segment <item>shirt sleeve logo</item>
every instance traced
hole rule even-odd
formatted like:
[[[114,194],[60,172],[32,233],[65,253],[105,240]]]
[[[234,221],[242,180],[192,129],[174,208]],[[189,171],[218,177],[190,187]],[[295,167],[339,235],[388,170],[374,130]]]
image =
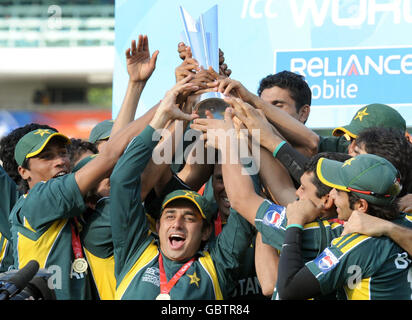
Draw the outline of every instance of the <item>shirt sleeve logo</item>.
[[[286,211],[285,207],[280,206],[275,204],[272,204],[267,210],[264,216],[263,221],[266,225],[279,229],[285,219],[285,211]]]
[[[338,258],[327,248],[314,260],[314,261],[317,266],[324,274],[336,267],[336,266],[339,262]]]

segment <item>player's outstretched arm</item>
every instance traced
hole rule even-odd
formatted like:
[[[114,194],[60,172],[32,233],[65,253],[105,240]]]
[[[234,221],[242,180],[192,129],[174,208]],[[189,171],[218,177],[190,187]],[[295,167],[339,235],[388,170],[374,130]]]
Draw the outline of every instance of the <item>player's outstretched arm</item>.
[[[198,130],[204,132],[208,146],[213,147],[219,150],[222,156],[222,172],[226,191],[231,207],[244,217],[253,226],[257,211],[264,199],[256,194],[251,177],[247,175],[240,161],[238,151],[238,137],[232,120],[233,112],[233,108],[227,108],[225,112],[225,120],[209,119],[196,119],[191,126],[192,129]]]
[[[128,85],[122,105],[116,118],[111,133],[113,134],[117,132],[134,120],[137,107],[144,88],[148,80],[154,71],[156,66],[157,57],[159,53],[158,49],[150,56],[149,43],[147,35],[139,35],[137,45],[135,40],[132,40],[130,48],[127,49],[125,53],[127,69],[129,76]],[[151,112],[147,112],[142,118],[142,130],[143,130],[154,114]],[[150,115],[150,118],[147,122],[147,119]]]
[[[412,256],[412,229],[399,225],[390,221],[375,217],[355,210],[352,214],[348,220],[344,225],[344,230],[342,236],[354,232],[364,234],[369,236],[376,237],[385,236],[391,238],[395,242],[401,247],[407,251],[410,256]]]

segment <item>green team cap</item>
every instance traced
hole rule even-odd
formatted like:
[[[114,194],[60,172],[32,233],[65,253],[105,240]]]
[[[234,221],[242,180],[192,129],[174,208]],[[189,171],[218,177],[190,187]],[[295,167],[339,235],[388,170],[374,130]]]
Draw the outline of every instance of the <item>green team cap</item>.
[[[113,120],[105,120],[99,123],[91,130],[89,138],[89,142],[94,143],[95,143],[100,140],[104,140],[109,138],[111,133],[111,132],[114,122]]]
[[[42,152],[42,151],[50,140],[54,137],[58,137],[64,140],[65,144],[69,144],[71,143],[70,139],[66,136],[53,130],[49,129],[37,129],[28,133],[21,138],[16,145],[14,155],[17,164],[21,166],[23,164],[24,160],[35,156]]]
[[[198,209],[204,219],[210,222],[213,216],[213,211],[212,213],[210,202],[203,196],[196,192],[189,190],[175,190],[167,195],[164,199],[162,205],[162,210],[166,208],[167,205],[174,201],[178,199],[186,199],[192,202]]]
[[[72,172],[75,172],[79,170],[85,165],[97,156],[97,154],[92,154],[94,155],[90,155],[82,159],[73,167]]]
[[[342,162],[331,160],[324,158],[320,158],[317,164],[317,168],[316,172],[321,182],[327,186],[348,192],[354,192],[360,197],[371,203],[384,206],[390,204],[396,197],[402,189],[398,172],[396,168],[391,163],[385,159],[376,155],[370,154],[362,154]]]
[[[349,125],[335,128],[332,133],[335,136],[339,136],[344,135],[349,141],[351,137],[352,138],[356,139],[359,134],[362,130],[374,127],[397,128],[402,131],[406,131],[406,122],[404,118],[400,115],[398,111],[389,106],[382,104],[370,104],[365,106],[358,110],[351,121]]]

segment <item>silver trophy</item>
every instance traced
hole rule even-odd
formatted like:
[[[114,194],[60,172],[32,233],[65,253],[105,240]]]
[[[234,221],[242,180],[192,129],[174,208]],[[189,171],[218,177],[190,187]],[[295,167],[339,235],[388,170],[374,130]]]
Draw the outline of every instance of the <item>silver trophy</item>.
[[[218,7],[216,5],[201,15],[198,20],[194,20],[184,8],[180,5],[180,11],[184,27],[184,31],[185,43],[191,47],[192,57],[198,61],[200,66],[207,70],[211,66],[218,74],[219,70],[219,58],[218,35]],[[205,110],[209,110],[213,115],[215,119],[223,119],[225,110],[229,105],[223,100],[224,95],[218,92],[208,92],[200,95],[199,99],[194,108],[201,118],[206,118]]]

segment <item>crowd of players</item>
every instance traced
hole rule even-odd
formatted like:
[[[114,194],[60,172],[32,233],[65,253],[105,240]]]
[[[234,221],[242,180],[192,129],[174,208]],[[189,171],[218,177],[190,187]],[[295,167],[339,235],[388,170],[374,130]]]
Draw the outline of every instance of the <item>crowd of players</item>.
[[[310,114],[311,92],[303,77],[287,70],[261,79],[257,96],[232,77],[220,50],[220,71],[202,69],[183,42],[178,45],[178,53],[183,62],[175,70],[176,84],[159,98],[159,103],[135,120],[139,98],[155,68],[159,51],[150,54],[147,36],[140,35],[125,53],[129,82],[122,106],[116,119],[103,121],[92,130],[88,141],[67,137],[46,124],[30,124],[14,130],[0,140],[0,184],[2,199],[0,206],[0,272],[22,268],[32,259],[51,273],[51,280],[57,299],[85,300],[90,299],[232,300],[237,299],[411,299],[412,207],[412,139],[406,129],[405,119],[392,107],[376,102],[359,108],[349,124],[333,129],[333,136],[321,137],[305,125]],[[209,111],[201,119],[195,108],[201,94],[210,91],[223,93],[228,107],[220,116]]]

